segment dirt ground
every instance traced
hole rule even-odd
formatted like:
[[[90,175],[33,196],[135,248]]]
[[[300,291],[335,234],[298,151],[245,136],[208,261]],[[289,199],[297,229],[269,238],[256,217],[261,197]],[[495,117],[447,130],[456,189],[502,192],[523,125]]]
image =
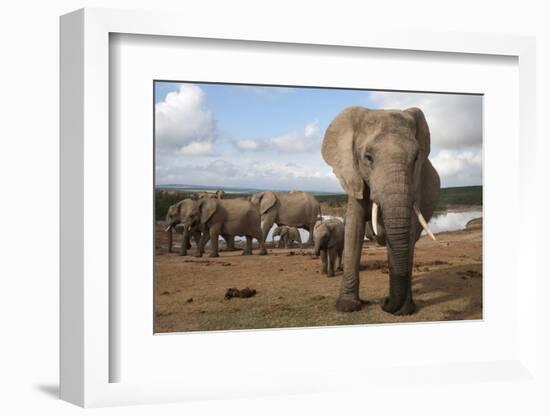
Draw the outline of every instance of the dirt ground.
[[[218,258],[188,256],[183,258],[176,253],[167,253],[167,236],[161,225],[157,225],[156,273],[155,280],[155,332],[173,332],[262,328],[305,327],[331,325],[432,321],[482,319],[482,228],[478,228],[437,234],[437,242],[423,236],[416,245],[413,275],[413,291],[418,311],[411,316],[399,317],[385,313],[380,306],[389,290],[386,249],[365,241],[363,248],[360,277],[360,297],[368,302],[360,312],[340,313],[335,310],[335,300],[338,293],[342,271],[337,271],[335,277],[329,278],[320,273],[320,259],[314,258],[312,249],[298,247],[287,249],[272,248],[268,242],[268,256],[259,256],[257,248],[252,256],[242,256],[240,251],[221,251]],[[257,290],[257,294],[249,298],[233,298],[227,301],[224,296],[228,288],[242,289],[246,287]],[[174,241],[179,243],[179,236],[175,234]],[[194,255],[194,246],[189,252]]]

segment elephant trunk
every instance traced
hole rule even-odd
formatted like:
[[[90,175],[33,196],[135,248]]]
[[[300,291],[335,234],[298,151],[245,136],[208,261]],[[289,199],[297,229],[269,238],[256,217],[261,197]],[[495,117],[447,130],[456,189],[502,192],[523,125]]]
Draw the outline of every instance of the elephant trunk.
[[[320,255],[321,245],[320,240],[316,239],[315,241],[314,239],[314,252],[317,257]]]
[[[386,234],[390,275],[389,280],[390,292],[384,308],[387,312],[394,313],[403,309],[406,304],[412,304],[411,291],[411,225],[412,199],[410,194],[408,185],[401,183],[399,186],[402,192],[390,194],[381,204],[382,210],[382,216]]]

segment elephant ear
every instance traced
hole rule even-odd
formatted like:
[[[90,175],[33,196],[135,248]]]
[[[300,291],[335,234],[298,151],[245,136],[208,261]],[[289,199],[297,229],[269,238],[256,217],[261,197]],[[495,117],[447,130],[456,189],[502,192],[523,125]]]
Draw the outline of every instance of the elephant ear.
[[[200,220],[201,224],[204,224],[209,221],[209,220],[215,212],[217,208],[217,199],[207,198],[203,198],[198,201],[198,206],[200,214]]]
[[[322,155],[326,163],[331,166],[342,187],[347,194],[357,199],[363,199],[364,181],[360,175],[355,154],[355,134],[356,128],[361,119],[370,110],[360,107],[349,107],[336,116],[327,129],[324,138],[322,148]]]
[[[264,192],[261,197],[260,204],[260,211],[261,215],[264,215],[270,208],[274,206],[277,200],[276,195],[272,192]]]
[[[410,114],[413,118],[415,122],[416,130],[415,136],[419,146],[419,160],[425,160],[428,156],[430,152],[430,133],[428,125],[423,112],[418,108],[416,107],[405,110],[406,113]]]
[[[405,110],[405,112],[412,116],[415,124],[415,136],[419,147],[418,162],[415,167],[414,178],[414,183],[415,181],[417,192],[421,184],[422,168],[430,152],[430,143],[431,141],[429,128],[423,112],[417,107]]]

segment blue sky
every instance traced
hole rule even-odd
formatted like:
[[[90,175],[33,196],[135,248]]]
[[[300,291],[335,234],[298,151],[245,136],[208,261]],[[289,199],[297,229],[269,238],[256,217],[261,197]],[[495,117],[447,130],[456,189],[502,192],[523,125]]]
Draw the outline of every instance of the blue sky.
[[[191,83],[155,82],[156,148],[156,185],[180,183],[196,185],[246,187],[272,189],[297,189],[341,192],[340,187],[329,166],[324,163],[320,151],[324,131],[336,115],[345,107],[356,105],[372,108],[406,108],[417,106],[424,110],[432,135],[431,160],[441,174],[443,186],[481,185],[481,125],[482,97],[478,96],[309,88],[293,88]]]

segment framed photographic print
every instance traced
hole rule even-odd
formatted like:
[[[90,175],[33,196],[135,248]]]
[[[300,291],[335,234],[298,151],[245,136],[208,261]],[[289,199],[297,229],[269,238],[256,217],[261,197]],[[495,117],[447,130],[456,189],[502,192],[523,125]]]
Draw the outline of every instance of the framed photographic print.
[[[155,100],[155,332],[171,332],[325,326],[332,325],[482,319],[482,95],[380,91],[371,90],[208,83],[154,80]],[[354,263],[344,264],[346,235],[366,224],[360,249],[362,253],[356,274],[360,277],[357,313],[347,313],[343,300],[337,297],[340,279],[344,290]],[[346,189],[348,174],[338,166],[341,157],[343,162],[368,167],[368,197],[361,198],[365,211],[359,220],[345,214],[350,210]],[[400,212],[394,204],[410,206],[404,231],[415,236],[398,250],[392,216]],[[367,146],[372,161],[354,157],[339,148],[347,130],[362,136],[355,139],[357,146]],[[389,271],[402,267],[397,258],[408,259],[414,249],[412,286]],[[387,290],[399,292],[402,283],[415,297],[395,301],[400,305],[390,312]],[[400,145],[393,132],[403,123],[411,123],[411,146]],[[422,146],[431,147],[431,159],[425,149],[424,162],[413,162]],[[349,114],[365,125],[356,127],[343,121]],[[399,197],[396,188],[408,191],[409,184],[420,190]],[[416,207],[423,210],[421,221],[414,215]],[[424,174],[415,180],[414,169],[421,169]],[[376,204],[382,205],[379,216],[375,211]]]
[[[528,144],[534,140],[534,41],[528,37],[382,32],[349,33],[279,32],[273,26],[239,37],[223,26],[209,29],[169,14],[86,9],[61,17],[61,290],[61,397],[82,407],[366,389],[382,394],[388,384],[399,378],[403,390],[413,383],[535,382],[536,305],[533,301],[537,272],[525,241],[535,232],[530,215],[524,215],[534,155]],[[516,245],[509,244],[509,231],[500,224],[514,217],[527,235]]]

